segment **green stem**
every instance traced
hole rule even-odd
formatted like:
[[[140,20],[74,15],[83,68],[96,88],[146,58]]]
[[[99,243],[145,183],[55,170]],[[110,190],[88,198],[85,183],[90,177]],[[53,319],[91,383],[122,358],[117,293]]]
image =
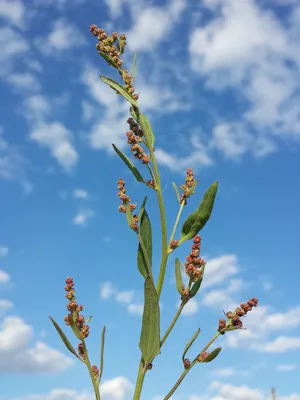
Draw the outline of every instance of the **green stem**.
[[[183,210],[185,203],[183,203],[185,202],[181,203],[177,216],[175,222],[172,233],[170,239],[169,243],[171,243],[173,239],[176,232],[177,227]],[[168,250],[168,254],[169,254],[174,250],[170,249]]]
[[[143,386],[144,378],[145,378],[146,370],[144,370],[143,366],[142,357],[141,359],[138,372],[135,389],[133,400],[140,400],[141,395]]]
[[[101,400],[99,388],[99,385],[95,378],[94,373],[93,373],[91,364],[89,360],[88,353],[85,342],[86,341],[82,340],[83,349],[85,356],[85,362],[87,366],[89,372],[93,385],[96,400]]]
[[[160,268],[159,275],[156,288],[159,300],[161,294],[164,281],[167,263],[168,258],[168,254],[167,231],[166,218],[164,204],[163,196],[161,188],[160,176],[158,167],[154,153],[153,149],[150,148],[150,154],[153,167],[153,171],[155,180],[156,190],[158,201],[160,214],[161,230],[162,234],[161,243],[161,263]]]
[[[198,357],[209,348],[214,341],[219,337],[220,333],[221,332],[217,332],[217,334],[206,344],[197,357],[193,360],[188,369],[185,369],[178,379],[175,384],[172,388],[164,398],[163,400],[168,400],[174,393],[178,388],[180,384],[181,384],[185,377],[195,364],[202,361],[198,361]]]
[[[172,330],[180,315],[186,303],[187,302],[183,300],[180,305],[174,317],[164,335],[161,340],[160,345],[161,348]]]

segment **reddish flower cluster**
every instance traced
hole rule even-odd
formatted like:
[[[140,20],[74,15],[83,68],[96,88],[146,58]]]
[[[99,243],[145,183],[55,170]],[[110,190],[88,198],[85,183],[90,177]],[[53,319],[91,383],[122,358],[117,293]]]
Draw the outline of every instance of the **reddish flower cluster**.
[[[240,306],[235,309],[234,312],[229,311],[226,314],[228,321],[221,319],[219,320],[218,331],[219,331],[223,334],[225,333],[225,329],[229,327],[234,327],[238,329],[240,329],[244,326],[240,318],[241,317],[245,316],[248,312],[252,310],[253,307],[257,307],[258,305],[258,299],[256,298],[252,298],[247,301],[247,303],[241,303]]]
[[[99,370],[97,366],[95,365],[92,366],[92,371],[95,378],[96,379],[100,378],[99,377]]]
[[[98,39],[98,43],[96,44],[96,48],[99,54],[103,53],[111,59],[116,64],[118,68],[121,68],[123,62],[120,58],[120,56],[124,51],[126,44],[126,34],[117,35],[119,34],[114,31],[110,37],[104,30],[99,28],[94,24],[89,27],[89,31]],[[139,94],[134,94],[134,90],[132,82],[133,81],[132,77],[126,69],[121,71],[122,78],[125,84],[125,88],[137,101],[139,97]],[[115,42],[117,45],[116,47]]]
[[[143,141],[142,140],[143,132],[142,130],[134,120],[133,118],[128,118],[127,122],[129,125],[130,130],[126,133],[127,139],[127,143],[131,145],[131,150],[133,153],[135,158],[139,160],[144,164],[148,164],[150,160],[149,156],[145,153],[143,148],[138,144]]]
[[[104,53],[112,59],[116,63],[118,67],[122,66],[123,62],[120,58],[120,54],[124,52],[124,48],[126,45],[126,38],[125,33],[119,36],[117,32],[115,32],[110,36],[102,29],[101,29],[94,24],[89,27],[89,31],[98,39],[98,43],[96,45],[97,51]],[[116,41],[118,44],[118,49],[114,44]]]
[[[151,364],[150,362],[147,367],[148,370],[152,370],[153,366],[152,362]]]
[[[183,364],[185,369],[188,369],[190,367],[190,363],[191,364],[189,359],[184,359]]]
[[[72,278],[68,277],[65,282],[67,284],[64,288],[66,292],[67,292],[65,296],[69,301],[68,305],[67,303],[67,309],[71,313],[64,318],[66,325],[70,325],[69,319],[69,315],[71,314],[72,317],[83,338],[87,338],[89,335],[89,326],[85,323],[85,319],[84,316],[79,314],[83,309],[83,306],[77,304],[75,296],[74,282]]]
[[[200,254],[200,250],[201,238],[198,234],[197,236],[195,236],[193,241],[194,243],[192,246],[192,250],[189,255],[186,259],[185,265],[186,269],[186,274],[191,278],[193,282],[195,282],[201,279],[203,271],[202,271],[201,267],[205,265],[206,264],[204,260],[199,256]]]
[[[193,193],[193,191],[191,189],[195,183],[194,173],[192,169],[190,168],[188,168],[186,172],[187,176],[186,174],[185,184],[181,185],[180,187],[183,191],[180,202],[181,203],[187,204],[187,198],[189,198]]]
[[[83,359],[85,359],[85,355],[84,350],[82,343],[79,343],[78,346],[78,352],[79,356]]]
[[[178,242],[179,244],[178,240],[172,240],[170,243],[170,248],[173,250],[178,247]]]
[[[122,212],[126,213],[126,204],[130,202],[130,198],[127,194],[126,196],[125,181],[121,178],[119,178],[117,182],[117,187],[119,191],[117,195],[121,199],[122,203],[119,207],[119,211]],[[131,226],[132,229],[137,232],[138,230],[138,217],[136,214],[132,216],[133,220]],[[136,209],[136,204],[130,204],[130,210],[131,212]]]
[[[209,354],[208,352],[203,352],[199,354],[197,358],[197,359],[199,362],[203,362],[205,359]]]

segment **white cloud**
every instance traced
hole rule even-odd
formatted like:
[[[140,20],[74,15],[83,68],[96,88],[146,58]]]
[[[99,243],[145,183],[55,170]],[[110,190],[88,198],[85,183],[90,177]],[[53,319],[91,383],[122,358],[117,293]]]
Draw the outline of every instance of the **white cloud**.
[[[141,303],[131,303],[128,305],[128,309],[129,313],[139,315],[143,315],[144,305]]]
[[[34,346],[30,348],[30,342],[33,336],[33,328],[25,323],[21,318],[10,316],[4,319],[1,326],[0,335],[0,371],[8,373],[35,373],[39,372],[44,373],[55,373],[65,370],[73,364],[73,360],[42,342],[36,342]]]
[[[40,85],[35,75],[31,73],[27,72],[23,73],[15,73],[11,74],[7,77],[7,81],[11,83],[14,88],[15,89],[24,91],[28,92],[29,91],[36,91],[40,89]]]
[[[5,312],[10,309],[14,306],[12,302],[6,299],[0,299],[0,316],[2,312]]]
[[[232,297],[232,295],[240,291],[243,286],[243,282],[239,279],[231,279],[224,289],[212,290],[204,293],[202,300],[203,304],[207,306],[212,307],[222,308],[225,310],[231,310],[237,307],[237,303]]]
[[[73,219],[73,223],[76,225],[84,226],[88,220],[95,216],[94,210],[87,208],[79,211]]]
[[[195,314],[198,310],[198,302],[193,298],[191,298],[188,302],[183,309],[183,311],[181,313],[182,316],[189,316]]]
[[[276,366],[276,370],[279,371],[289,372],[290,371],[295,370],[297,369],[297,365],[293,364],[280,364]]]
[[[20,59],[21,55],[23,56],[29,52],[29,45],[22,35],[16,32],[16,30],[9,27],[5,27],[0,29],[0,46],[1,50],[0,57],[0,76],[6,78],[7,74],[10,73],[13,66],[16,61]]]
[[[270,353],[284,353],[291,350],[300,350],[300,337],[294,337],[280,336],[275,339],[275,340],[267,342],[262,344],[256,343],[255,346],[258,351]]]
[[[6,272],[2,270],[0,270],[0,284],[5,284],[9,282],[10,280],[10,275]]]
[[[100,386],[100,389],[102,396],[104,400],[122,400],[133,391],[134,387],[132,383],[126,378],[121,376],[108,380],[104,381]]]
[[[299,86],[298,77],[300,69],[300,59],[296,50],[299,46],[299,36],[295,33],[299,24],[300,14],[295,6],[289,17],[284,21],[285,25],[278,19],[271,8],[260,6],[260,3],[252,0],[244,0],[243,2],[218,0],[219,1],[206,1],[205,5],[214,9],[214,16],[202,26],[195,29],[190,37],[189,50],[191,58],[191,67],[205,79],[208,87],[216,91],[221,92],[229,88],[237,90],[237,95],[245,101],[245,112],[243,116],[244,123],[232,123],[223,125],[214,132],[216,140],[221,139],[220,147],[224,151],[228,151],[227,157],[241,155],[247,152],[251,152],[256,156],[261,157],[270,153],[276,149],[276,142],[278,137],[284,137],[292,140],[300,136],[299,112]]]
[[[4,246],[0,246],[0,257],[4,258],[5,257],[8,255],[9,251],[8,247]],[[1,146],[1,141],[0,144]]]
[[[85,40],[83,35],[79,29],[74,25],[70,23],[65,19],[59,19],[54,22],[51,32],[47,35],[49,36],[43,38],[39,38],[36,43],[41,52],[47,55],[52,55],[61,52],[69,50],[74,47],[79,47],[85,44]]]
[[[75,189],[73,192],[73,197],[79,199],[87,199],[89,198],[89,194],[86,190],[82,189]]]
[[[117,292],[116,295],[116,301],[123,303],[130,303],[133,299],[134,295],[134,291],[130,290],[132,291],[125,291]]]
[[[206,264],[205,273],[203,281],[203,288],[207,288],[222,283],[232,276],[237,274],[240,270],[238,265],[237,256],[233,254],[226,254],[219,257],[214,258],[210,260],[208,259]]]
[[[43,122],[45,118],[49,116],[51,111],[51,106],[49,102],[45,97],[40,94],[36,94],[34,95],[28,96],[24,99],[22,110],[23,108],[23,114],[27,119],[30,122],[35,124],[37,123],[41,123]]]
[[[1,127],[0,128],[0,179],[4,179],[10,181],[16,181],[20,183],[25,193],[28,194],[32,191],[32,186],[28,180],[26,172],[29,163],[27,159],[23,155],[17,147],[8,143],[3,137]]]
[[[58,122],[52,122],[50,123],[42,123],[34,128],[30,135],[31,139],[37,142],[42,146],[49,148],[52,155],[66,171],[70,171],[78,162],[78,155],[72,143],[72,134],[65,126]]]
[[[133,52],[150,51],[154,49],[158,43],[159,43],[168,36],[178,20],[187,3],[182,0],[172,0],[164,7],[141,7],[139,14],[139,18],[135,18],[135,23],[131,29],[127,33],[128,47]]]
[[[241,386],[236,386],[229,384],[223,384],[219,382],[213,382],[210,386],[212,390],[217,390],[219,395],[214,399],[223,400],[241,400],[239,399],[248,400],[264,400],[265,397],[263,392],[259,389],[253,389],[246,386],[245,385]]]
[[[22,2],[18,0],[1,0],[0,3],[0,17],[2,17],[6,19],[11,23],[15,25],[22,26],[22,25],[24,21],[25,8]]]

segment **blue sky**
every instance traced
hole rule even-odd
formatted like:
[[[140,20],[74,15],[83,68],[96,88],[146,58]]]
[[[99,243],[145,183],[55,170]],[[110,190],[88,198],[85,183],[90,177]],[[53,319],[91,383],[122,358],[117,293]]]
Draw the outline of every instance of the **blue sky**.
[[[299,300],[299,209],[300,192],[298,183],[300,124],[300,29],[300,6],[298,0],[170,0],[166,1],[126,0],[85,1],[47,0],[0,0],[0,74],[1,96],[0,145],[0,400],[89,400],[93,398],[86,370],[70,357],[48,320],[48,314],[61,323],[65,314],[64,281],[69,274],[74,278],[79,300],[85,307],[85,315],[93,315],[89,345],[92,361],[98,364],[99,342],[102,326],[107,325],[103,400],[126,400],[131,398],[139,356],[138,340],[140,332],[143,282],[136,268],[136,238],[128,229],[123,215],[117,211],[116,181],[122,175],[133,201],[142,202],[146,189],[134,181],[111,147],[112,142],[128,153],[126,138],[128,105],[98,79],[99,73],[117,79],[96,52],[94,37],[89,34],[89,25],[94,23],[108,31],[126,32],[128,45],[124,61],[131,69],[133,54],[137,54],[136,90],[140,93],[139,107],[149,116],[156,134],[156,152],[161,170],[170,233],[178,209],[171,182],[183,183],[185,168],[192,167],[200,183],[184,215],[196,207],[205,189],[216,179],[221,183],[212,218],[202,232],[202,253],[207,262],[205,285],[194,302],[190,302],[146,380],[143,400],[160,400],[167,393],[181,372],[181,356],[184,346],[199,326],[202,330],[191,352],[191,359],[214,333],[222,312],[255,295],[261,303],[244,321],[248,331],[232,332],[219,340],[224,350],[212,364],[196,366],[176,394],[174,400],[268,400],[271,387],[276,386],[280,400],[299,400],[300,305]],[[162,330],[166,329],[179,301],[174,281],[174,255],[170,260],[161,304]],[[150,192],[148,204],[155,237],[154,273],[157,277],[159,258],[159,222],[155,196]],[[176,254],[182,261],[189,254],[187,242]]]

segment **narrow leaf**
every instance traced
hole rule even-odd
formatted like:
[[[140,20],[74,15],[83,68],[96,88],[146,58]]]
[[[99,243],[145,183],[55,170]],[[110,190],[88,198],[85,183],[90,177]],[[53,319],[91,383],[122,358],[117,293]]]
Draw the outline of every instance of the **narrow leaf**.
[[[147,277],[145,281],[144,290],[144,294],[145,298],[142,325],[141,335],[139,344],[144,362],[145,366],[149,364],[153,359],[156,355],[160,354],[160,315],[158,298],[156,290],[153,282],[150,277]]]
[[[131,215],[130,204],[128,201],[125,205],[126,213],[126,217],[129,228],[133,229],[132,228],[132,225],[134,221],[133,218],[132,213]]]
[[[69,351],[73,354],[79,359],[80,359],[77,353],[71,343],[70,343],[68,339],[60,327],[55,321],[53,318],[49,316],[49,317],[58,333],[61,339]]]
[[[76,337],[80,340],[82,340],[82,336],[80,332],[80,331],[75,323],[74,318],[73,320],[73,316],[70,312],[70,314],[68,314],[68,320],[71,327]]]
[[[151,125],[148,118],[144,114],[140,114],[139,119],[140,124],[147,142],[149,148],[153,147],[155,140],[155,138],[152,130]]]
[[[175,183],[173,181],[172,184],[175,191],[178,202],[180,203],[180,199],[181,200],[179,192],[177,187]]]
[[[181,273],[181,264],[178,258],[176,258],[175,261],[175,272],[176,284],[177,290],[182,296],[183,290],[183,285]]]
[[[205,363],[213,361],[218,355],[222,349],[223,348],[219,347],[215,349],[210,353],[208,355],[202,362],[207,362]]]
[[[104,58],[107,63],[111,65],[115,68],[119,70],[120,73],[121,70],[117,64],[109,57],[106,53],[99,51],[99,54]]]
[[[200,332],[200,328],[198,328],[198,329],[190,340],[185,347],[182,357],[182,360],[186,359],[185,358],[185,356],[188,351],[198,336]]]
[[[186,220],[183,225],[182,230],[182,235],[180,240],[181,242],[192,239],[193,237],[197,235],[199,231],[203,228],[209,219],[213,208],[214,202],[218,187],[218,182],[216,181],[211,185],[205,193],[201,202],[198,208],[192,213],[190,215]]]
[[[137,108],[138,106],[136,101],[133,96],[129,93],[127,91],[124,87],[115,81],[109,78],[102,76],[100,76],[100,78],[104,83],[108,84],[108,85],[119,93],[129,102],[135,107]]]
[[[150,270],[152,266],[152,234],[151,223],[147,212],[145,207],[140,221],[140,232],[141,238],[145,247],[146,253],[145,256],[141,245],[139,243],[138,250],[137,259],[138,269],[145,279],[149,276],[148,266],[147,259],[150,265]]]
[[[112,145],[113,147],[116,152],[124,162],[126,165],[131,171],[137,180],[137,181],[145,183],[143,182],[145,182],[142,176],[138,170],[129,158],[113,144]]]
[[[104,326],[102,330],[101,338],[101,342],[100,359],[99,376],[99,383],[100,381],[103,373],[104,363],[104,352],[105,338],[106,326]]]
[[[138,118],[137,109],[135,109],[132,107],[130,107],[130,112],[133,118],[137,121],[138,121]]]
[[[201,286],[203,279],[202,277],[201,279],[195,282],[190,290],[190,298],[194,297],[197,293]]]
[[[144,212],[146,203],[147,201],[147,197],[146,195],[142,203],[139,214],[139,220],[141,220]]]

